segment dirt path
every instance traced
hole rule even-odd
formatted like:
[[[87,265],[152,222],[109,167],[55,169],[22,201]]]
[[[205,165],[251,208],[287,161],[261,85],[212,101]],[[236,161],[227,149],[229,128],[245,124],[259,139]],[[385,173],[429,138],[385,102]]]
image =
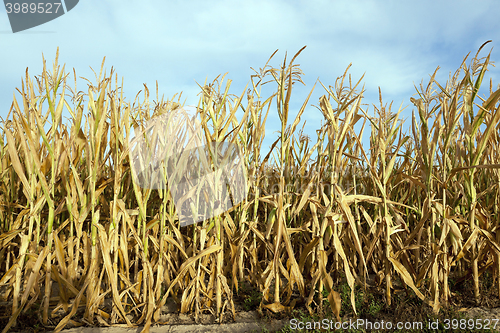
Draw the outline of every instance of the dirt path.
[[[212,319],[208,315],[201,319],[202,324],[195,324],[193,319],[188,315],[170,314],[166,315],[161,319],[166,320],[166,323],[150,327],[150,333],[186,333],[233,332],[238,333],[249,332],[253,332],[257,333],[262,331],[273,332],[279,331],[290,323],[290,319],[276,320],[270,320],[260,319],[256,311],[240,312],[236,314],[236,322],[232,323],[214,324]],[[62,333],[141,333],[142,327],[133,328],[115,327],[103,327],[101,328],[74,328],[63,330]],[[470,318],[495,319],[500,320],[500,308],[494,308],[490,309],[477,307],[466,310],[466,317]]]
[[[221,325],[213,323],[213,319],[208,316],[201,318],[201,324],[195,324],[193,319],[188,315],[170,314],[166,316],[162,316],[166,323],[162,325],[151,326],[150,333],[188,333],[231,332],[239,333],[248,332],[261,332],[265,329],[270,332],[278,331],[288,324],[290,320],[268,320],[260,319],[256,311],[242,312],[236,313],[235,323],[225,323]],[[142,327],[133,328],[115,327],[102,327],[100,328],[74,328],[63,330],[62,333],[141,333]]]

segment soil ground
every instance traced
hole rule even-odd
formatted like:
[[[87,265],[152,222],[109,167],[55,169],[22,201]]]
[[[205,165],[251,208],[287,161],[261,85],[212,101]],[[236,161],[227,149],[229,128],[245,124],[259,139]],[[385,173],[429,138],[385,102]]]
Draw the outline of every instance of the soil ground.
[[[450,307],[442,309],[438,315],[432,315],[432,309],[421,301],[409,290],[394,290],[392,305],[387,305],[382,294],[371,291],[365,294],[360,290],[355,291],[358,316],[356,318],[349,301],[349,289],[342,285],[337,289],[341,294],[343,303],[341,312],[342,322],[362,318],[373,323],[378,322],[404,323],[421,322],[427,325],[431,322],[439,321],[440,325],[434,329],[430,328],[422,330],[426,332],[500,332],[500,301],[497,288],[490,277],[486,276],[482,280],[481,297],[478,303],[474,301],[472,284],[469,278],[454,283]],[[221,324],[216,323],[215,317],[209,314],[202,314],[196,324],[193,315],[180,314],[174,301],[170,298],[163,308],[160,321],[151,326],[150,332],[176,332],[180,333],[205,332],[301,332],[291,323],[311,323],[334,319],[325,296],[322,310],[317,306],[316,301],[313,305],[316,311],[313,315],[309,314],[304,305],[298,302],[292,313],[274,313],[265,308],[259,309],[260,299],[258,291],[247,285],[234,295],[236,314],[234,319],[226,314]],[[128,328],[123,325],[106,327],[107,323],[98,317],[93,327],[79,320],[83,314],[83,307],[73,318],[73,327],[70,323],[63,332],[68,333],[133,333],[142,331],[142,327]],[[18,317],[16,327],[11,328],[8,332],[51,332],[62,317],[53,319],[49,326],[42,326],[40,318],[40,310],[33,307]],[[8,303],[0,303],[0,330],[7,324],[11,309]],[[479,329],[475,326],[478,322],[471,318],[480,318],[484,324],[489,320],[491,329],[495,326],[496,330]],[[456,330],[443,326],[446,320],[455,320]],[[376,332],[377,330],[358,329],[349,332]],[[459,328],[460,322],[467,327]],[[315,331],[327,332],[326,328]],[[399,332],[407,332],[412,330],[400,330]],[[314,330],[302,330],[312,333]],[[391,332],[398,332],[394,328]]]

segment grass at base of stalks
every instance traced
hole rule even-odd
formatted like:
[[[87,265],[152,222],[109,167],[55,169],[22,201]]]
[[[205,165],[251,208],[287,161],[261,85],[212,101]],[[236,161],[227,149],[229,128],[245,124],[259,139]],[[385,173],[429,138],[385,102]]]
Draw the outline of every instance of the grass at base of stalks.
[[[500,302],[497,296],[498,292],[497,288],[492,288],[493,278],[487,274],[481,282],[480,288],[482,297],[478,306],[474,301],[473,281],[464,281],[457,289],[452,298],[450,306],[442,308],[439,314],[435,314],[410,290],[406,293],[401,290],[394,295],[394,303],[389,307],[384,300],[383,293],[370,291],[364,293],[361,289],[356,295],[356,303],[358,311],[357,318],[349,305],[349,287],[346,282],[337,287],[342,296],[342,321],[348,321],[350,317],[354,322],[358,317],[371,322],[390,322],[394,325],[398,322],[421,322],[425,324],[431,321],[439,320],[439,326],[437,330],[426,328],[422,330],[367,330],[363,329],[353,330],[340,330],[318,329],[308,330],[293,329],[288,325],[275,333],[309,332],[348,332],[353,333],[376,332],[393,332],[397,333],[410,332],[442,333],[449,332],[500,332],[500,323],[493,329],[488,330],[480,329],[455,329],[445,329],[443,325],[444,320],[471,320],[464,310],[473,307],[495,308],[500,306]],[[335,317],[326,305],[322,313],[318,312],[311,315],[304,307],[299,307],[288,314],[275,314],[268,311],[263,312],[263,317],[267,319],[284,319],[288,320],[295,319],[301,322],[320,322],[324,319],[336,321]],[[327,293],[324,293],[324,302],[328,303],[326,297]],[[498,319],[500,318],[484,317],[483,319]],[[271,332],[266,329],[261,332]]]

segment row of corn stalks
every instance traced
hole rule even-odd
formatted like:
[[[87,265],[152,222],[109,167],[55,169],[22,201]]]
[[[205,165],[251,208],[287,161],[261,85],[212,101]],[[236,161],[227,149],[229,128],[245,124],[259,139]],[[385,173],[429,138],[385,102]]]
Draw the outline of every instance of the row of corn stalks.
[[[138,134],[148,120],[181,107],[179,95],[167,101],[157,95],[151,104],[148,87],[131,102],[126,102],[113,68],[108,76],[102,68],[94,83],[88,81],[85,93],[77,89],[76,73],[67,74],[58,64],[58,53],[51,71],[44,66],[42,74],[31,79],[28,70],[1,130],[0,143],[0,297],[12,307],[5,333],[14,325],[20,313],[36,306],[45,326],[58,317],[56,332],[75,321],[108,325],[144,325],[144,332],[158,320],[167,298],[172,297],[182,313],[212,313],[218,317],[235,313],[234,295],[243,280],[251,282],[263,295],[260,308],[283,312],[303,303],[311,313],[323,305],[322,291],[326,289],[331,309],[340,321],[341,298],[336,289],[343,276],[351,289],[351,305],[355,310],[355,285],[382,290],[389,305],[396,289],[410,289],[436,312],[451,300],[450,277],[473,279],[475,297],[479,298],[479,278],[488,270],[495,276],[500,288],[500,213],[499,90],[494,90],[490,80],[489,96],[483,99],[478,93],[491,58],[479,58],[480,49],[468,66],[468,56],[446,84],[437,83],[434,72],[427,85],[418,86],[409,133],[404,132],[399,114],[381,101],[372,117],[364,107],[361,80],[353,84],[347,71],[326,89],[317,106],[325,118],[314,142],[299,127],[313,90],[292,119],[288,119],[293,85],[301,82],[302,72],[295,61],[302,49],[289,61],[276,68],[267,64],[250,78],[250,88],[237,97],[229,93],[231,81],[222,76],[203,86],[197,111],[208,142],[229,142],[241,147],[247,174],[248,198],[227,212],[203,222],[181,227],[169,189],[144,189],[135,183],[129,158],[131,130]],[[277,110],[280,121],[279,134],[266,155],[261,155],[267,117]],[[266,99],[260,95],[264,84],[274,84],[277,91]],[[369,147],[362,144],[365,125],[370,126]],[[60,290],[56,297],[52,290],[55,282]]]

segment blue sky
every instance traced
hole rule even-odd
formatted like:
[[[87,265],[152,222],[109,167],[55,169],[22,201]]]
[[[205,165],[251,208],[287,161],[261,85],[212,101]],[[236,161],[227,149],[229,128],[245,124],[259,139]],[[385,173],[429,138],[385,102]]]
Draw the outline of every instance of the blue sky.
[[[60,62],[65,63],[67,69],[92,80],[94,76],[89,67],[98,71],[104,56],[108,72],[112,65],[120,78],[124,78],[124,95],[130,102],[146,82],[152,93],[158,80],[160,93],[169,98],[182,91],[188,105],[197,103],[199,90],[196,82],[212,81],[217,75],[226,73],[233,82],[230,92],[240,96],[253,73],[250,67],[257,69],[263,66],[274,51],[279,49],[271,64],[276,67],[280,65],[287,51],[289,60],[302,46],[308,45],[297,60],[305,74],[303,79],[307,86],[296,86],[292,98],[291,118],[295,115],[318,78],[327,86],[333,84],[350,63],[353,80],[359,79],[364,73],[365,97],[369,114],[373,114],[373,104],[378,105],[378,86],[385,102],[394,101],[393,112],[402,104],[408,107],[402,114],[409,125],[412,107],[409,99],[415,94],[414,84],[427,81],[437,66],[441,67],[436,78],[444,85],[450,73],[456,70],[468,52],[473,56],[484,41],[493,40],[481,53],[486,56],[493,46],[491,60],[499,61],[500,23],[497,16],[498,6],[497,1],[280,1],[173,1],[81,0],[73,10],[55,20],[23,32],[12,34],[4,6],[0,11],[0,117],[5,118],[11,105],[13,91],[19,87],[27,66],[32,77],[41,73],[43,52],[48,65],[52,64],[58,46],[60,50]],[[307,121],[306,132],[315,140],[315,130],[319,128],[322,115],[312,104],[317,105],[319,97],[326,93],[318,83],[302,119]],[[280,126],[276,109],[272,108],[267,124],[265,145],[269,147]],[[499,82],[499,70],[491,67],[486,79],[492,77],[495,87]],[[79,81],[79,90],[86,90],[85,81]]]

